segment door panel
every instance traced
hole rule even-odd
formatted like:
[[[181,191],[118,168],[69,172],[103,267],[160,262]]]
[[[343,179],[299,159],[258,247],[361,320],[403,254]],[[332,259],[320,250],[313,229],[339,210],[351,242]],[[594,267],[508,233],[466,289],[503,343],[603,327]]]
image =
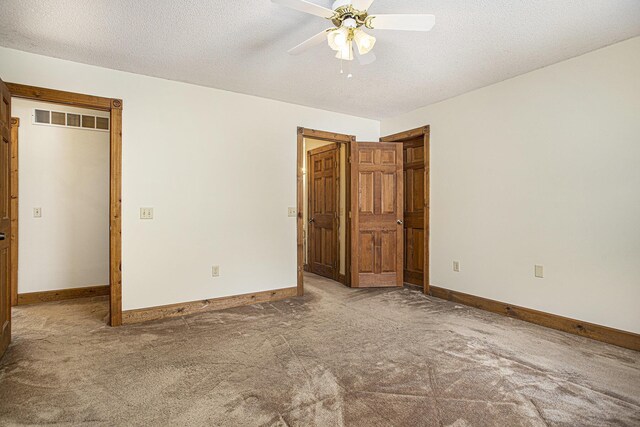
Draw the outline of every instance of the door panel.
[[[10,174],[11,156],[10,149],[11,95],[5,84],[0,79],[0,205],[0,358],[4,353],[11,340],[10,260],[10,237],[11,233],[10,224]]]
[[[358,178],[360,195],[359,199],[359,212],[373,214],[374,210],[374,197],[373,193],[374,187],[374,172],[361,172]]]
[[[403,194],[402,144],[394,143],[384,143],[354,142],[351,146],[352,247],[352,287],[371,287],[402,286],[403,260],[402,228]]]
[[[309,223],[308,227],[309,237],[309,270],[316,274],[336,280],[338,276],[338,199],[339,195],[338,178],[338,167],[339,145],[333,144],[310,151],[307,159],[310,173],[309,180]]]

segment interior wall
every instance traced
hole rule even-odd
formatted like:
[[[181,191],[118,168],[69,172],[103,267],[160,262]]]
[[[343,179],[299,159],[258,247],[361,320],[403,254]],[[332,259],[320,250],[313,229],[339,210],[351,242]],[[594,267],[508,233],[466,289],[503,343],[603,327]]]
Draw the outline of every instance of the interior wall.
[[[339,245],[339,273],[344,275],[346,270],[346,202],[346,144],[340,144],[340,174],[339,185],[340,197],[339,220],[339,229],[338,233]],[[308,237],[308,181],[307,183],[308,169],[306,163],[307,159],[306,153],[303,161],[305,171],[303,178],[303,197],[304,201],[303,208],[304,254],[305,265],[307,262],[309,252]],[[310,138],[303,139],[305,153],[310,151],[330,144],[334,144],[336,142],[318,140]]]
[[[627,41],[390,119],[382,120],[382,134],[386,135],[431,124],[431,210],[430,262],[431,284],[463,292],[638,333],[640,329],[640,145],[640,37]],[[534,264],[544,265],[544,278],[534,278]],[[460,273],[453,272],[452,263],[460,260]]]
[[[360,139],[377,139],[380,133],[378,121],[209,88],[71,62],[0,47],[0,78],[6,81],[100,96],[123,98],[122,197],[122,254],[123,306],[125,310],[296,286],[296,218],[287,216],[287,208],[296,206],[296,158],[298,126],[355,135]],[[154,220],[140,220],[140,207],[154,207]],[[212,265],[220,265],[220,277],[212,277]]]
[[[59,105],[12,98],[12,116],[21,119],[18,132],[19,148],[19,209],[18,292],[23,293],[64,289],[109,284],[109,132],[34,124],[33,120],[34,108],[107,117],[108,113]],[[41,217],[34,217],[34,208],[41,208]]]

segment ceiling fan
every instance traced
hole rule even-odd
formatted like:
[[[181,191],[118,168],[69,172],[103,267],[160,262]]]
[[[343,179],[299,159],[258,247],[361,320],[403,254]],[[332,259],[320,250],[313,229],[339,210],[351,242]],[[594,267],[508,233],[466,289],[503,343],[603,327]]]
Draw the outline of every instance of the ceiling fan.
[[[336,58],[351,61],[355,56],[362,65],[369,64],[375,60],[375,55],[371,52],[376,42],[376,38],[368,34],[363,29],[385,30],[428,31],[432,29],[435,23],[435,16],[428,14],[369,14],[368,10],[374,0],[335,0],[332,10],[305,0],[272,0],[274,3],[330,20],[334,26],[321,32],[289,50],[290,54],[297,55],[326,40],[331,48],[336,51]]]

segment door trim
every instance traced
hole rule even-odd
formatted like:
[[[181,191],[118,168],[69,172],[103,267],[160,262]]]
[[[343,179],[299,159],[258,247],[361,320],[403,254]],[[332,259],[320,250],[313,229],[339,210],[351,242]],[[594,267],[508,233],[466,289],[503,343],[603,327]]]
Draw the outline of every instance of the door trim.
[[[12,97],[69,105],[106,111],[110,112],[110,250],[110,273],[110,302],[109,325],[114,326],[122,326],[122,284],[121,265],[122,261],[121,252],[121,198],[122,176],[122,112],[123,104],[122,99],[108,98],[12,83],[6,83]]]
[[[10,193],[11,198],[10,205],[10,227],[11,231],[10,250],[10,257],[11,261],[10,272],[10,292],[11,306],[18,305],[18,288],[17,290],[18,278],[18,205],[19,201],[18,196],[18,145],[19,147],[18,133],[20,122],[19,118],[11,117],[10,140],[10,155],[11,159],[10,172]]]
[[[303,220],[304,198],[304,160],[306,155],[304,144],[304,138],[309,138],[328,141],[343,144],[347,144],[346,182],[346,201],[350,200],[350,161],[349,157],[350,149],[350,144],[355,141],[356,136],[311,129],[302,127],[297,127],[297,164],[296,175],[297,189],[296,193],[297,201],[296,207],[297,211],[296,231],[297,241],[297,296],[304,296],[304,249]],[[349,285],[351,257],[350,243],[351,239],[350,230],[350,209],[345,214],[347,219],[346,230],[346,243],[345,270],[346,284]],[[346,206],[351,206],[348,202]]]
[[[428,295],[430,291],[429,256],[430,218],[429,212],[430,210],[430,125],[420,127],[380,138],[380,142],[402,142],[423,137],[424,141],[425,155],[424,198],[425,202],[424,213],[424,239],[423,280],[423,292]]]

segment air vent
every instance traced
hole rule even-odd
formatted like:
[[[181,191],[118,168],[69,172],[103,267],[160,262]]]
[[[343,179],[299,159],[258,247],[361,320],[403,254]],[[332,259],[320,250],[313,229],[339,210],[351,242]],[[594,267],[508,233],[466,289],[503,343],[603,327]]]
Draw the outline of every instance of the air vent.
[[[96,128],[102,130],[108,130],[109,128],[109,120],[108,118],[100,117],[96,117]]]
[[[68,113],[57,111],[53,111],[38,109],[34,109],[33,119],[33,123],[43,125],[68,127],[102,131],[109,131],[109,125],[110,119],[107,117],[102,117],[90,115],[84,115],[73,113]]]
[[[45,124],[49,124],[50,122],[50,111],[36,109],[34,118],[36,123]]]
[[[95,129],[95,116],[92,116],[82,115],[82,127],[84,128],[88,128]]]
[[[66,123],[66,117],[65,113],[52,111],[51,114],[51,124],[60,125],[64,126]]]
[[[72,127],[80,127],[80,116],[79,114],[75,114],[67,113],[67,120],[66,125]]]

